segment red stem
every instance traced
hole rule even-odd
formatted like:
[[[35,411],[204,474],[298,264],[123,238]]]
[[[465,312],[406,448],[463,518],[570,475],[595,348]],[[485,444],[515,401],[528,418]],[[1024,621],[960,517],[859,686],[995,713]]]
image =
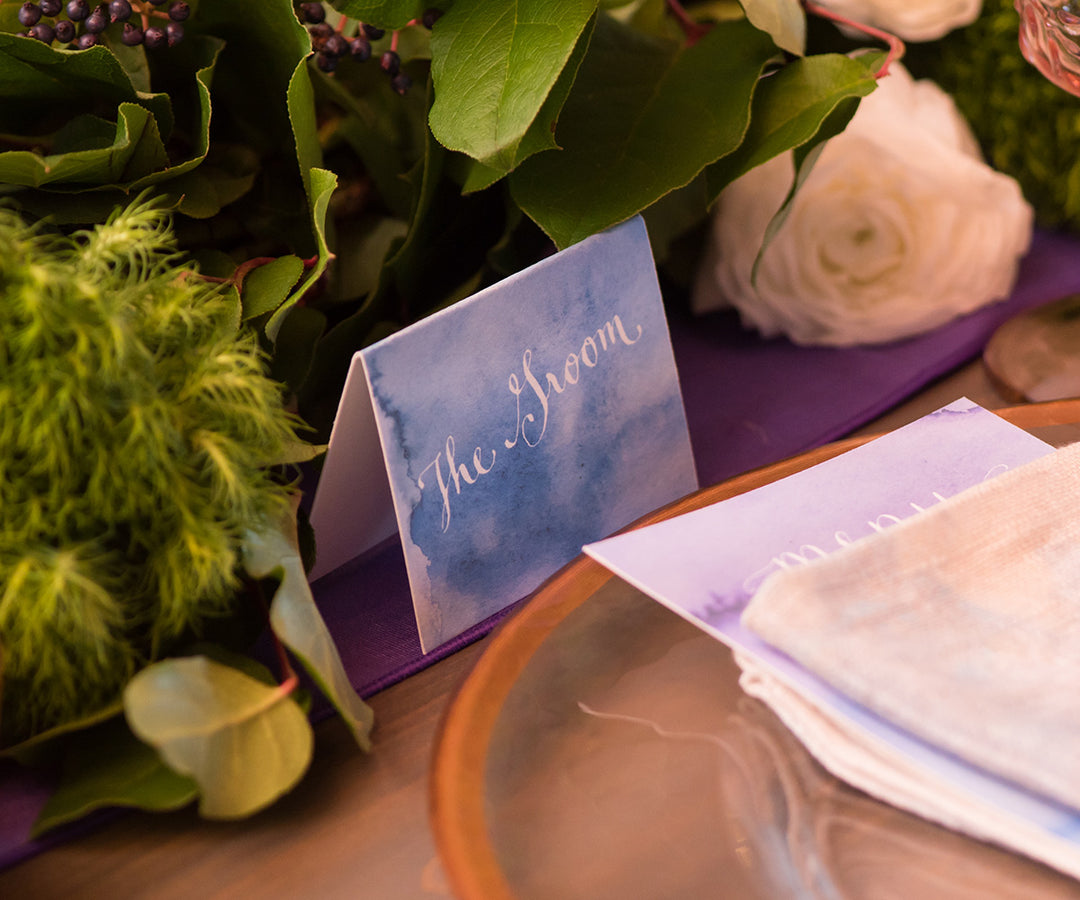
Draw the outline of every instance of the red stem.
[[[391,35],[390,51],[397,52],[399,37],[399,30],[394,30]]]
[[[692,46],[708,32],[709,27],[693,20],[686,11],[679,0],[666,0],[668,8],[678,22],[686,37],[688,46]]]
[[[875,74],[875,78],[879,79],[887,75],[890,65],[901,58],[905,51],[905,46],[902,40],[895,35],[877,28],[855,21],[847,17],[823,8],[811,0],[802,0],[803,5],[807,12],[851,27],[887,44],[889,48],[885,61]]]

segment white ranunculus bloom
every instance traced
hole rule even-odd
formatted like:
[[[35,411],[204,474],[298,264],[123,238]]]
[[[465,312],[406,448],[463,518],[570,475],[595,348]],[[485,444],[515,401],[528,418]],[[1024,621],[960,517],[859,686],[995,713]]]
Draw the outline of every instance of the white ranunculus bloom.
[[[921,42],[937,40],[954,29],[973,23],[981,12],[982,0],[818,0],[819,5],[830,11],[844,16],[856,22],[877,27],[908,41]]]
[[[746,322],[768,336],[784,333],[800,344],[844,345],[884,342],[918,334],[1008,295],[1031,238],[1033,215],[1016,182],[983,163],[973,135],[950,98],[932,81],[914,81],[903,67],[896,65],[863,102],[847,129],[828,143],[794,200],[787,219],[763,254],[754,284],[751,273],[767,226],[792,184],[793,168],[790,153],[754,169],[727,187],[718,200],[710,239],[698,274],[692,301],[696,313],[733,304]]]

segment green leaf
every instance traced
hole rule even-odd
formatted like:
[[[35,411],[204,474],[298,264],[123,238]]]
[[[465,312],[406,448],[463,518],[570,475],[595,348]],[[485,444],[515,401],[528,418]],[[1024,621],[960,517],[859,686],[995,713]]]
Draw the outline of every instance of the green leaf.
[[[68,748],[61,781],[42,809],[31,830],[31,838],[37,838],[49,830],[77,819],[97,809],[109,807],[127,807],[153,811],[166,811],[181,808],[195,799],[199,793],[195,781],[170,769],[153,749],[140,741],[132,734],[121,717],[116,716],[108,722],[85,733]]]
[[[412,197],[409,185],[403,177],[423,154],[427,135],[426,120],[428,105],[423,91],[413,89],[402,98],[386,88],[385,74],[376,67],[361,65],[341,68],[332,78],[317,70],[313,73],[318,103],[323,110],[329,103],[341,110],[341,115],[332,128],[325,127],[328,154],[341,142],[360,158],[366,174],[374,183],[382,200],[396,217],[405,218],[409,213]]]
[[[583,35],[596,12],[596,0],[458,0],[440,20],[431,38],[432,65],[435,99],[428,118],[433,135],[448,149],[464,152],[488,166],[509,172],[530,154],[555,146],[550,132],[570,85],[564,83],[554,94],[554,104],[546,105],[563,71],[571,61]],[[531,128],[540,115],[539,128]]]
[[[248,533],[244,542],[244,566],[249,575],[256,578],[274,577],[280,582],[270,608],[270,622],[273,632],[296,656],[340,714],[361,748],[370,749],[370,733],[373,723],[372,710],[359,697],[350,683],[331,636],[314,602],[298,547],[295,519],[278,528]]]
[[[323,169],[312,169],[305,180],[310,203],[312,226],[317,243],[317,257],[314,265],[309,269],[306,277],[296,285],[293,291],[275,311],[266,325],[265,331],[270,340],[275,340],[286,315],[305,293],[315,283],[325,270],[330,254],[326,237],[326,219],[330,198],[337,185],[337,178],[335,174]]]
[[[164,660],[138,672],[123,692],[126,718],[134,734],[157,749],[169,767],[198,783],[201,814],[209,818],[237,818],[251,814],[269,804],[293,787],[305,772],[312,756],[313,738],[311,727],[301,708],[280,687],[269,686],[233,668],[201,656]]]
[[[509,176],[513,198],[561,248],[637,214],[669,192],[690,182],[704,167],[738,147],[747,129],[752,94],[763,66],[777,52],[770,38],[744,21],[721,22],[690,48],[644,37],[606,17],[601,17],[577,80],[562,113],[557,136],[564,149],[535,155]],[[602,105],[596,97],[608,98]]]
[[[277,309],[285,299],[304,271],[303,261],[292,255],[277,258],[253,269],[244,277],[241,294],[244,321]]]
[[[759,268],[765,250],[775,237],[790,213],[795,196],[807,178],[825,146],[827,139],[838,134],[845,128],[857,109],[858,100],[852,97],[844,100],[827,116],[813,140],[796,148],[793,153],[793,159],[795,172],[792,185],[780,208],[769,222],[753,266],[751,277],[752,282],[756,282]]]
[[[271,377],[289,387],[294,393],[307,377],[314,359],[316,346],[327,325],[326,314],[306,306],[294,305],[286,317],[279,331],[271,364]],[[300,462],[318,455],[321,449],[305,442],[297,442],[296,446],[288,448],[296,454],[291,460],[279,459],[278,462]]]
[[[0,181],[33,187],[64,182],[82,186],[88,184],[115,185],[134,180],[166,162],[167,158],[152,116],[146,109],[133,103],[120,103],[113,142],[108,146],[48,156],[29,151],[15,150],[0,154]]]
[[[868,95],[875,88],[874,69],[877,58],[851,58],[838,54],[823,54],[796,60],[762,80],[754,97],[750,124],[745,141],[736,151],[707,168],[710,204],[723,187],[744,173],[777,155],[807,143],[817,136],[828,137],[842,129],[846,122],[844,118],[835,122],[840,128],[822,130],[822,124],[847,100]]]
[[[750,22],[758,28],[771,35],[777,46],[800,57],[805,52],[806,34],[806,15],[800,0],[740,0]]]
[[[431,5],[430,0],[330,0],[332,7],[351,18],[385,28],[401,28],[414,18],[419,18],[427,7]]]
[[[73,53],[53,48],[33,39],[0,33],[0,132],[11,134],[43,134],[55,129],[70,117],[73,110],[112,117],[110,113],[122,102],[137,102],[138,96],[127,74],[114,55],[104,45]]]

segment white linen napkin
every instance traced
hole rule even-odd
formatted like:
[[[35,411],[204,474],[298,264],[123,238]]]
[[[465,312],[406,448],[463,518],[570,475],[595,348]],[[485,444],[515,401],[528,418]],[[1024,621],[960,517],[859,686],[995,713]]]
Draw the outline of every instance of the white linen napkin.
[[[1074,444],[981,484],[892,527],[809,564],[775,573],[761,587],[743,614],[743,624],[858,703],[913,734],[1005,779],[1080,811],[1080,444]],[[994,837],[939,793],[890,783],[889,767],[849,760],[840,767],[857,773],[853,779],[833,765],[835,773],[886,800],[906,794],[897,804],[983,836]],[[763,687],[759,670],[746,663],[746,685],[777,708],[787,723],[802,717],[779,688]],[[819,746],[829,727],[803,723],[801,738],[829,766]]]

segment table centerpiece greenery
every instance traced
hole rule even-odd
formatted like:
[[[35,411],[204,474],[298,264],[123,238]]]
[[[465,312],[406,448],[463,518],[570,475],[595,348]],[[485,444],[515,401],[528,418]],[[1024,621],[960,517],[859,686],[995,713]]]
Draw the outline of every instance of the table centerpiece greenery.
[[[288,466],[318,452],[297,438],[300,416],[325,440],[352,352],[540,258],[641,212],[659,260],[677,260],[721,189],[740,174],[789,149],[806,172],[824,140],[842,130],[884,64],[881,52],[852,53],[862,39],[822,52],[807,42],[806,5],[796,0],[718,0],[684,5],[658,0],[340,0],[319,4],[272,0],[31,0],[0,1],[0,283],[3,503],[0,543],[0,747],[19,760],[62,760],[66,775],[36,827],[39,832],[106,804],[168,810],[197,799],[206,816],[235,817],[253,813],[296,783],[311,759],[311,737],[289,652],[299,659],[367,747],[371,714],[351,688],[304,578]],[[251,622],[269,626],[281,660],[278,680],[248,657]]]

